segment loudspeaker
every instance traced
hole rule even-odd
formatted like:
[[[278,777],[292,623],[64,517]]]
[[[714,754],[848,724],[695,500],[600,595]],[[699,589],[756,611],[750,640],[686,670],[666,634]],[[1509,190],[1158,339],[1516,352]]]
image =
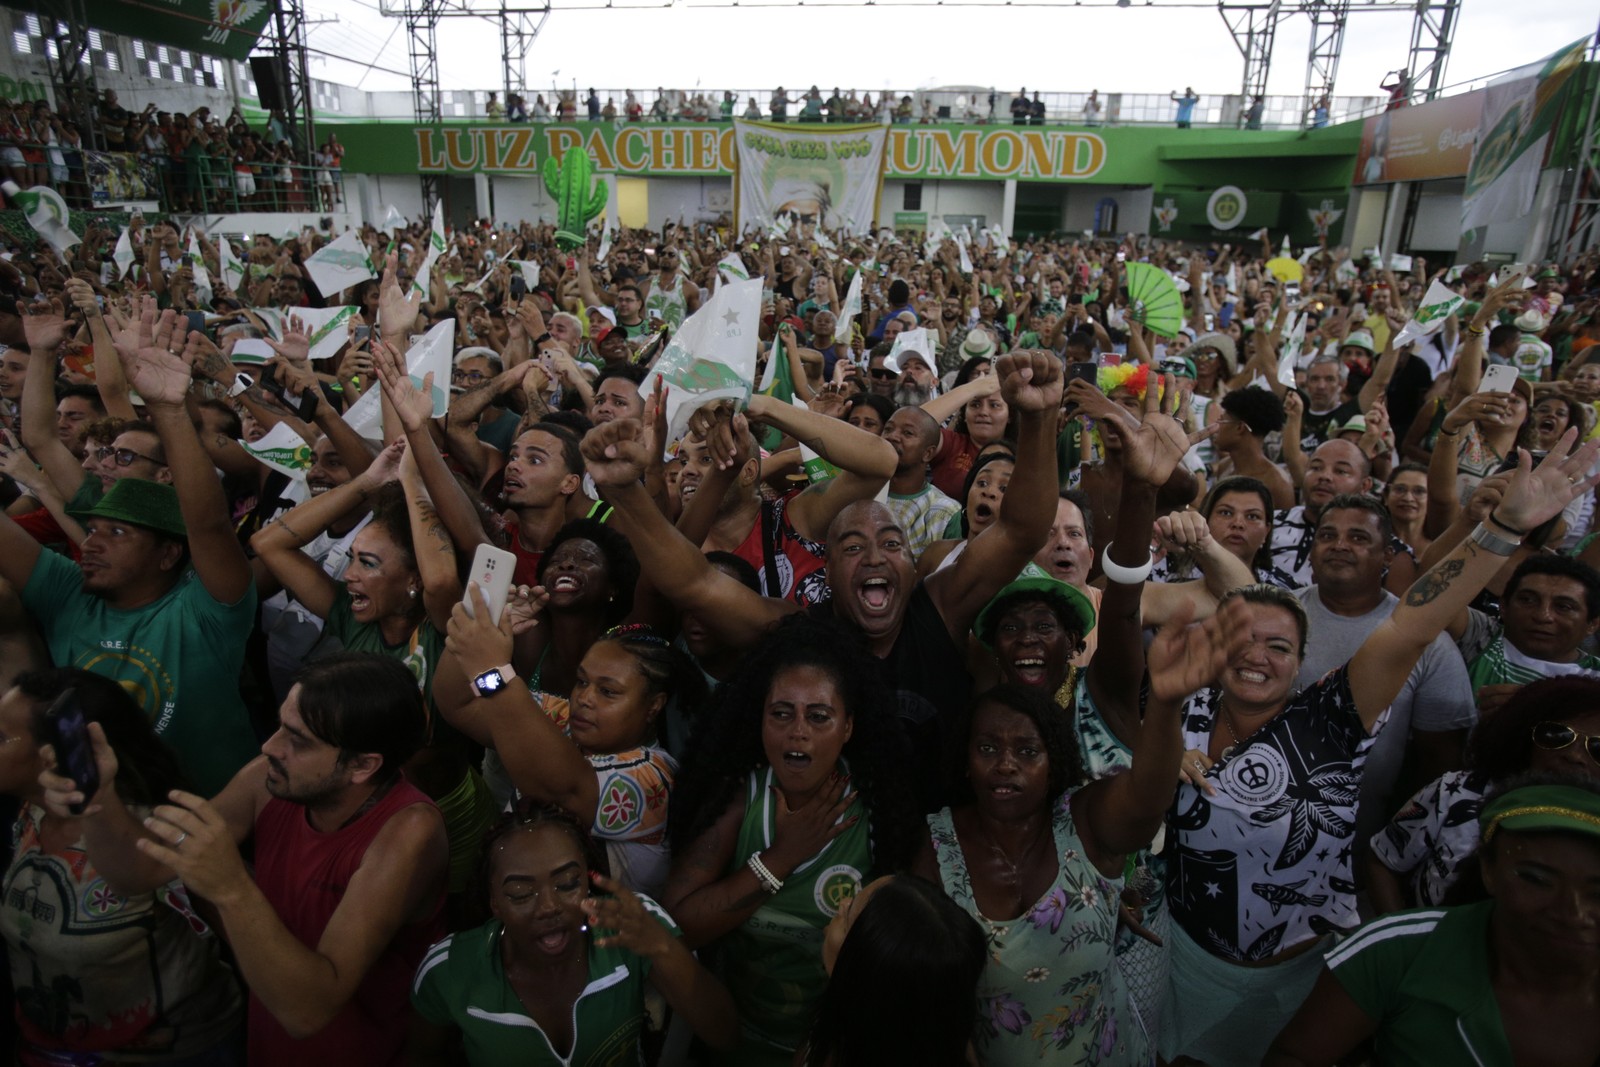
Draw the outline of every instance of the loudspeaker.
[[[287,103],[279,75],[280,71],[275,58],[271,56],[250,56],[249,61],[253,78],[256,84],[258,99],[261,107],[269,111],[286,109]]]

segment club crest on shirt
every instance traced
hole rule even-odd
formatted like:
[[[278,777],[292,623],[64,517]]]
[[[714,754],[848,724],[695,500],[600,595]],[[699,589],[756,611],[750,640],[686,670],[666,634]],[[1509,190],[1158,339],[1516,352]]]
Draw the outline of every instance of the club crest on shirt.
[[[853,867],[846,864],[839,864],[828,868],[820,873],[814,883],[814,902],[817,908],[830,917],[834,916],[843,905],[859,891],[862,881],[862,874]]]
[[[1258,744],[1250,747],[1237,755],[1220,774],[1220,782],[1226,792],[1241,803],[1255,805],[1271,803],[1283,795],[1289,780],[1289,769],[1284,756],[1271,746]]]

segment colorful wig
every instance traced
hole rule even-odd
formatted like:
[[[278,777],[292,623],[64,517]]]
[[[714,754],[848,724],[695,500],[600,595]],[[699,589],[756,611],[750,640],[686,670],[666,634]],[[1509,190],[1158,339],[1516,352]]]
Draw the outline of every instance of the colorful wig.
[[[1103,366],[1098,369],[1097,382],[1101,391],[1109,395],[1119,389],[1125,389],[1133,393],[1142,401],[1145,397],[1147,389],[1150,369],[1147,364],[1126,362],[1111,366]]]

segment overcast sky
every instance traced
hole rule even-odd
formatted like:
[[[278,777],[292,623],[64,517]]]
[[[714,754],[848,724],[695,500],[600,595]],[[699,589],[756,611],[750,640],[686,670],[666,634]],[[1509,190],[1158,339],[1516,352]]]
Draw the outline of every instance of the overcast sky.
[[[529,84],[543,91],[555,80],[563,87],[638,87],[768,89],[780,82],[792,91],[815,84],[871,90],[969,85],[1066,91],[1165,92],[1192,84],[1200,93],[1237,93],[1243,62],[1216,7],[1176,7],[1162,0],[1127,8],[901,7],[892,2],[827,9],[777,5],[771,0],[742,0],[739,8],[696,9],[692,0],[664,9],[561,10],[562,0],[553,0],[555,8],[534,45],[527,64]],[[1536,60],[1575,39],[1594,33],[1600,9],[1581,0],[1464,0],[1445,80],[1453,85]],[[389,72],[313,55],[312,76],[371,89],[409,90],[406,36],[401,20],[381,15],[378,0],[321,0],[308,6],[312,19],[338,19],[311,28],[310,47],[391,68]],[[1374,95],[1385,74],[1406,63],[1410,12],[1360,12],[1355,0],[1338,71],[1336,95]],[[500,89],[498,26],[473,17],[443,20],[439,33],[441,80],[445,89]],[[1279,28],[1269,88],[1271,94],[1303,93],[1310,23],[1297,15]]]

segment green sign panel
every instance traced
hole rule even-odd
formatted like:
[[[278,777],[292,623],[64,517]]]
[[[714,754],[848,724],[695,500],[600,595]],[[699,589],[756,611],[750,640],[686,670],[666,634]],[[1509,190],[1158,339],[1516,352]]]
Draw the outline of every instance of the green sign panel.
[[[932,125],[904,125],[887,130],[883,176],[888,179],[955,180],[1215,187],[1212,172],[1225,171],[1226,179],[1247,188],[1260,178],[1262,165],[1267,165],[1283,188],[1346,186],[1354,156],[1326,147],[1336,135],[1317,130],[1318,138],[1292,131],[1253,131],[1248,138],[1230,130],[1179,130],[1147,127],[1099,128]],[[498,124],[478,121],[418,127],[399,123],[355,122],[338,124],[347,171],[388,174],[536,173],[547,158],[559,159],[570,149],[586,150],[597,172],[640,177],[728,177],[736,170],[737,156],[733,124],[643,123]]]
[[[245,59],[254,49],[275,9],[276,0],[97,0],[88,6],[88,19],[96,29],[124,34],[205,54],[239,60]],[[36,12],[38,6],[14,1],[6,6]]]

